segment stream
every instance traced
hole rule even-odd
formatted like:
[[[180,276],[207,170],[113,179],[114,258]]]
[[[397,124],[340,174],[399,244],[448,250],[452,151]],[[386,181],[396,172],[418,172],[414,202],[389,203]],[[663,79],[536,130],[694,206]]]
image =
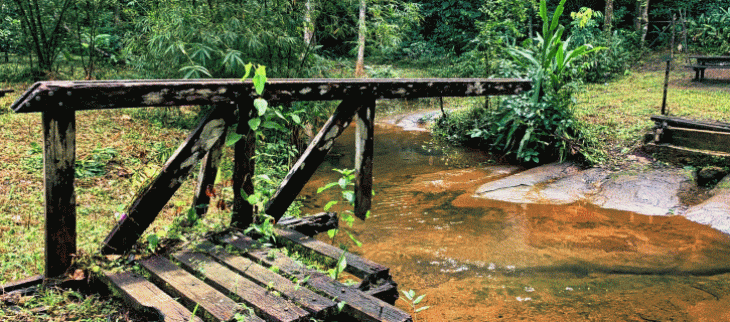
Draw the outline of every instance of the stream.
[[[364,244],[358,248],[341,232],[334,242],[346,244],[350,251],[389,267],[400,290],[411,290],[426,295],[421,305],[431,306],[413,316],[418,321],[730,321],[730,237],[709,227],[689,221],[681,216],[659,217],[599,208],[584,202],[561,205],[512,203],[472,197],[482,184],[522,171],[519,167],[497,163],[486,153],[462,148],[442,147],[432,142],[429,132],[407,131],[395,125],[377,123],[375,130],[373,215],[365,221],[356,220],[350,231]],[[316,189],[341,177],[333,168],[353,168],[355,135],[350,127],[339,139],[328,157],[304,190],[304,212],[317,213],[331,200],[338,200],[339,192],[334,189],[317,195]],[[412,314],[410,305],[398,299],[397,306]],[[331,210],[341,212],[347,209],[338,205]],[[325,233],[317,239],[332,242]]]

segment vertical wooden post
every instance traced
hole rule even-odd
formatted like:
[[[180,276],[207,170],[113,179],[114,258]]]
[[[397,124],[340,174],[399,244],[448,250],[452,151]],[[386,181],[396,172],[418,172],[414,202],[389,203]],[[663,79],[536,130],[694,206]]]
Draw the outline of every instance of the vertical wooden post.
[[[74,186],[75,143],[75,111],[58,108],[58,110],[50,110],[42,113],[44,140],[44,166],[45,200],[45,278],[53,278],[63,275],[71,265],[73,257],[76,252],[76,202]]]
[[[248,99],[238,106],[239,121],[236,129],[236,133],[243,136],[234,146],[234,154],[233,189],[234,193],[233,212],[231,222],[231,226],[241,228],[246,228],[253,222],[254,218],[255,210],[253,205],[249,204],[242,192],[246,195],[250,195],[254,194],[253,178],[255,169],[255,159],[256,141],[255,132],[253,132],[247,122],[254,116],[255,112],[252,100]]]
[[[202,161],[196,190],[192,204],[198,216],[201,217],[205,215],[209,209],[210,197],[208,193],[215,183],[216,176],[219,168],[219,164],[221,157],[223,144],[225,141],[225,136],[221,136],[206,154]]]
[[[371,207],[373,176],[374,127],[375,99],[367,99],[360,110],[358,111],[356,135],[355,143],[356,147],[355,162],[355,169],[354,204],[354,213],[356,217],[365,220]]]

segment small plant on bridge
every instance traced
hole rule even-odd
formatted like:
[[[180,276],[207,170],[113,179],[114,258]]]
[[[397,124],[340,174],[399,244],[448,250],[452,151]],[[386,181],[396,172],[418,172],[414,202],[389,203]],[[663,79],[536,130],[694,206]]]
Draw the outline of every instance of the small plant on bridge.
[[[328,211],[343,200],[347,202],[350,205],[354,205],[354,201],[355,197],[352,188],[354,187],[355,173],[355,169],[332,169],[342,175],[336,182],[331,182],[317,190],[317,193],[321,193],[333,187],[339,187],[341,190],[341,195],[342,200],[331,200],[324,206],[323,210]],[[340,214],[340,218],[347,223],[348,227],[352,227],[354,223],[355,219],[352,211],[348,209],[344,211]],[[342,229],[359,248],[363,244],[356,239],[351,231]],[[327,232],[332,241],[332,244],[334,244],[336,236],[341,229],[339,228],[330,230]]]

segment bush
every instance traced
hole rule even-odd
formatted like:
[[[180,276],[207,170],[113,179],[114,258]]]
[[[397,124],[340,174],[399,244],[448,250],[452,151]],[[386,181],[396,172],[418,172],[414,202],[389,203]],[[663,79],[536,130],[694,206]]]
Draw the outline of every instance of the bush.
[[[693,42],[695,49],[699,50],[707,54],[720,55],[730,54],[730,8],[726,9],[720,8],[715,11],[705,15],[704,14],[697,18],[688,20],[688,36]]]

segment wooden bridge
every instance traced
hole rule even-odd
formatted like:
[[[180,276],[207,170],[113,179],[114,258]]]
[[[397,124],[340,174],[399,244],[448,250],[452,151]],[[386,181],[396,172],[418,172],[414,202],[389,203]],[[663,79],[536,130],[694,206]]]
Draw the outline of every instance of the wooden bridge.
[[[255,209],[243,197],[241,191],[249,195],[254,193],[253,181],[256,138],[247,121],[257,116],[253,101],[261,97],[273,105],[308,100],[343,100],[290,171],[263,211],[278,222],[332,147],[334,141],[356,116],[355,215],[364,219],[371,203],[373,151],[373,123],[377,99],[385,99],[518,94],[530,88],[530,81],[514,79],[275,79],[267,81],[264,93],[259,97],[251,82],[223,79],[216,80],[62,81],[37,82],[11,106],[18,113],[42,112],[44,144],[45,224],[45,275],[13,285],[12,289],[48,281],[66,274],[76,252],[76,196],[74,188],[74,171],[76,144],[75,111],[104,109],[163,106],[209,105],[214,106],[166,163],[161,172],[136,198],[101,246],[101,254],[123,254],[129,251],[198,162],[202,162],[193,206],[202,209],[208,204],[207,187],[213,183],[226,134],[232,125],[238,124],[233,130],[242,137],[234,146],[232,227],[246,228],[255,220]],[[346,270],[362,280],[359,285],[346,286],[320,273],[303,268],[287,257],[256,245],[246,236],[229,234],[175,254],[171,258],[156,256],[139,260],[156,284],[132,273],[109,274],[105,277],[125,295],[127,301],[140,309],[151,308],[167,321],[188,321],[196,307],[206,319],[228,321],[238,312],[246,313],[250,321],[305,321],[311,317],[324,318],[335,314],[335,301],[344,302],[343,314],[365,321],[410,321],[410,316],[393,306],[398,293],[387,268],[348,253]],[[294,230],[278,228],[279,239],[325,257],[339,258],[343,251],[310,238]],[[306,282],[302,288],[292,284],[290,277]],[[225,252],[219,245],[230,245],[236,252]],[[241,301],[254,310],[247,312],[234,299]],[[265,268],[277,266],[276,273]],[[204,276],[205,283],[195,276]]]

